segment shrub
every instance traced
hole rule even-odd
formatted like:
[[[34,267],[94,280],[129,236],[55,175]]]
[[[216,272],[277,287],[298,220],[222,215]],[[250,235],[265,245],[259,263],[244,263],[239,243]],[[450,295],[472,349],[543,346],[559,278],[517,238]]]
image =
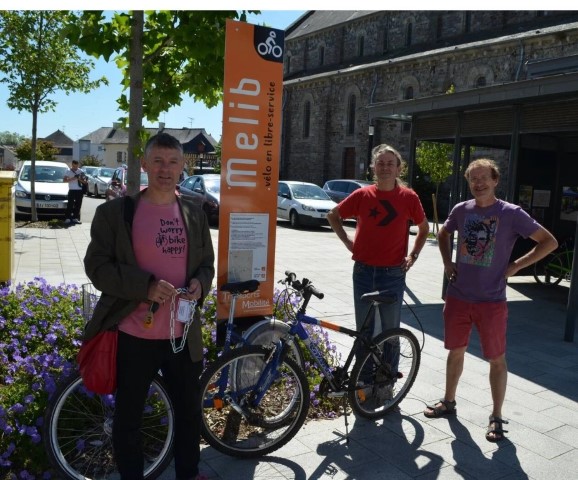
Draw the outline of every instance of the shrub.
[[[1,469],[0,480],[47,478],[51,477],[50,465],[41,440],[43,417],[49,397],[55,390],[57,381],[76,367],[74,360],[79,347],[83,324],[81,288],[74,285],[50,286],[40,277],[31,282],[16,285],[13,289],[9,285],[0,289],[0,465]],[[310,358],[306,357],[306,367],[311,393],[312,407],[309,413],[309,418],[332,417],[336,415],[339,402],[335,399],[318,400],[317,395],[322,378]],[[214,289],[206,299],[202,310],[203,336],[206,358],[215,359],[219,350],[216,344],[216,293]],[[312,336],[320,341],[321,347],[333,362],[338,360],[336,349],[318,326],[309,330]],[[277,317],[284,318],[292,309],[276,308]],[[276,290],[275,297],[278,304],[283,294]],[[299,298],[291,298],[292,305],[297,305]]]

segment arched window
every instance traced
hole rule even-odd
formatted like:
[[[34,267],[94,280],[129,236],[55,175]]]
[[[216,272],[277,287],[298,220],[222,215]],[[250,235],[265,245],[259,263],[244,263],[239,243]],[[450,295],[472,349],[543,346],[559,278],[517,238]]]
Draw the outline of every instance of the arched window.
[[[407,24],[406,31],[406,41],[405,46],[407,47],[411,46],[412,42],[412,35],[413,25],[411,22]]]
[[[407,86],[404,91],[404,99],[406,100],[413,99],[414,97],[414,90],[412,86]],[[402,125],[402,133],[410,133],[411,129],[411,123],[409,122],[403,122]]]
[[[309,138],[310,134],[311,111],[311,105],[310,101],[306,101],[303,108],[303,138]]]
[[[348,101],[347,130],[347,134],[351,135],[355,133],[356,110],[356,95],[350,94]]]
[[[404,99],[408,100],[409,99],[413,99],[414,97],[414,90],[412,86],[407,86],[404,92]]]
[[[364,55],[364,36],[360,36],[358,39],[358,56],[361,57]]]
[[[487,83],[486,78],[485,76],[480,76],[476,79],[475,86],[478,87],[482,87],[486,86]]]
[[[469,33],[471,30],[471,12],[467,11],[466,13],[465,11],[464,27],[464,31],[465,33]]]
[[[384,53],[388,51],[389,47],[388,38],[388,33],[387,29],[383,31],[383,51]]]
[[[324,64],[324,46],[320,46],[319,49],[319,66],[323,66]]]

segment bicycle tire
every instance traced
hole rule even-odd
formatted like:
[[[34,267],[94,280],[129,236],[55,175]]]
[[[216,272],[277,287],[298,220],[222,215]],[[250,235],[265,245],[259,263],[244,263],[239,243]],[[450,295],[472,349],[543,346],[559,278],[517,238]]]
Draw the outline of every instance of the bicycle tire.
[[[290,441],[297,433],[306,419],[310,403],[308,382],[304,372],[291,357],[287,357],[271,374],[275,375],[274,381],[266,391],[261,401],[256,407],[250,404],[257,394],[258,382],[265,366],[272,369],[273,363],[267,362],[272,350],[261,346],[245,346],[232,350],[209,365],[201,378],[201,391],[203,402],[202,436],[214,448],[224,454],[241,458],[252,458],[262,456],[277,450]],[[227,387],[219,387],[223,382]]]
[[[48,457],[59,478],[73,479],[100,480],[119,477],[114,460],[112,442],[112,427],[114,407],[114,395],[98,395],[86,389],[78,372],[74,372],[60,383],[48,403],[45,416],[43,440]],[[174,437],[174,423],[173,412],[167,390],[158,374],[153,381],[144,411],[142,428],[145,459],[144,479],[151,480],[157,478],[168,466],[171,460]]]
[[[419,370],[421,355],[419,344],[413,333],[406,329],[396,328],[383,332],[373,339],[372,343],[380,353],[378,365],[371,351],[364,352],[356,361],[350,376],[350,385],[354,387],[348,390],[349,401],[354,412],[360,416],[366,418],[373,419],[382,417],[397,406],[410,391]],[[383,362],[384,357],[389,357],[386,362]],[[397,361],[397,367],[391,364]]]
[[[284,335],[288,333],[290,328],[289,324],[283,321],[273,318],[269,318],[261,321],[253,325],[242,335],[246,345],[259,345],[267,347],[276,342]],[[303,352],[296,338],[295,338],[291,345],[290,355],[303,370],[305,367],[305,361]]]
[[[541,284],[554,286],[559,284],[565,276],[563,262],[559,254],[545,256],[545,258],[534,264],[534,277],[537,282]]]

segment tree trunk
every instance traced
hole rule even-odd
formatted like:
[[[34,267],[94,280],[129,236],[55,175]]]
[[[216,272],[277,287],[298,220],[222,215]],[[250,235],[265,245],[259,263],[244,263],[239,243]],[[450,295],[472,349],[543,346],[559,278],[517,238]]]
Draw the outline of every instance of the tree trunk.
[[[38,109],[35,105],[32,112],[32,124],[31,155],[31,170],[30,174],[31,188],[31,222],[38,222],[38,217],[36,207],[36,198],[35,189],[36,173],[35,169],[36,165],[36,156],[37,134],[37,125]]]
[[[127,176],[127,193],[130,195],[137,193],[140,189],[140,163],[141,145],[140,132],[142,127],[143,111],[143,45],[144,11],[133,11],[131,27],[130,62],[129,70],[130,74],[129,108],[128,143],[128,156],[127,163],[128,167]]]

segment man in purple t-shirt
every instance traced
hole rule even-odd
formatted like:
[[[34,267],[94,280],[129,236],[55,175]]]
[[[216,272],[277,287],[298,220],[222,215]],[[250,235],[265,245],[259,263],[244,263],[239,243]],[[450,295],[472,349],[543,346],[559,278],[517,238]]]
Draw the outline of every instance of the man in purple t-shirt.
[[[520,207],[496,198],[495,191],[499,181],[499,171],[494,161],[487,159],[480,159],[472,162],[464,173],[474,199],[457,204],[438,233],[438,242],[446,275],[450,282],[447,289],[444,310],[445,348],[449,350],[446,369],[446,386],[444,398],[424,411],[426,417],[433,418],[456,413],[456,390],[461,375],[472,326],[477,326],[483,354],[490,364],[489,378],[493,404],[486,435],[487,441],[496,442],[504,438],[502,411],[507,381],[507,366],[505,357],[507,316],[506,289],[507,278],[544,257],[557,247],[557,241],[548,231],[534,220]],[[537,244],[527,253],[510,263],[510,257],[517,237],[532,238]],[[452,263],[451,236],[457,230],[456,261]]]

